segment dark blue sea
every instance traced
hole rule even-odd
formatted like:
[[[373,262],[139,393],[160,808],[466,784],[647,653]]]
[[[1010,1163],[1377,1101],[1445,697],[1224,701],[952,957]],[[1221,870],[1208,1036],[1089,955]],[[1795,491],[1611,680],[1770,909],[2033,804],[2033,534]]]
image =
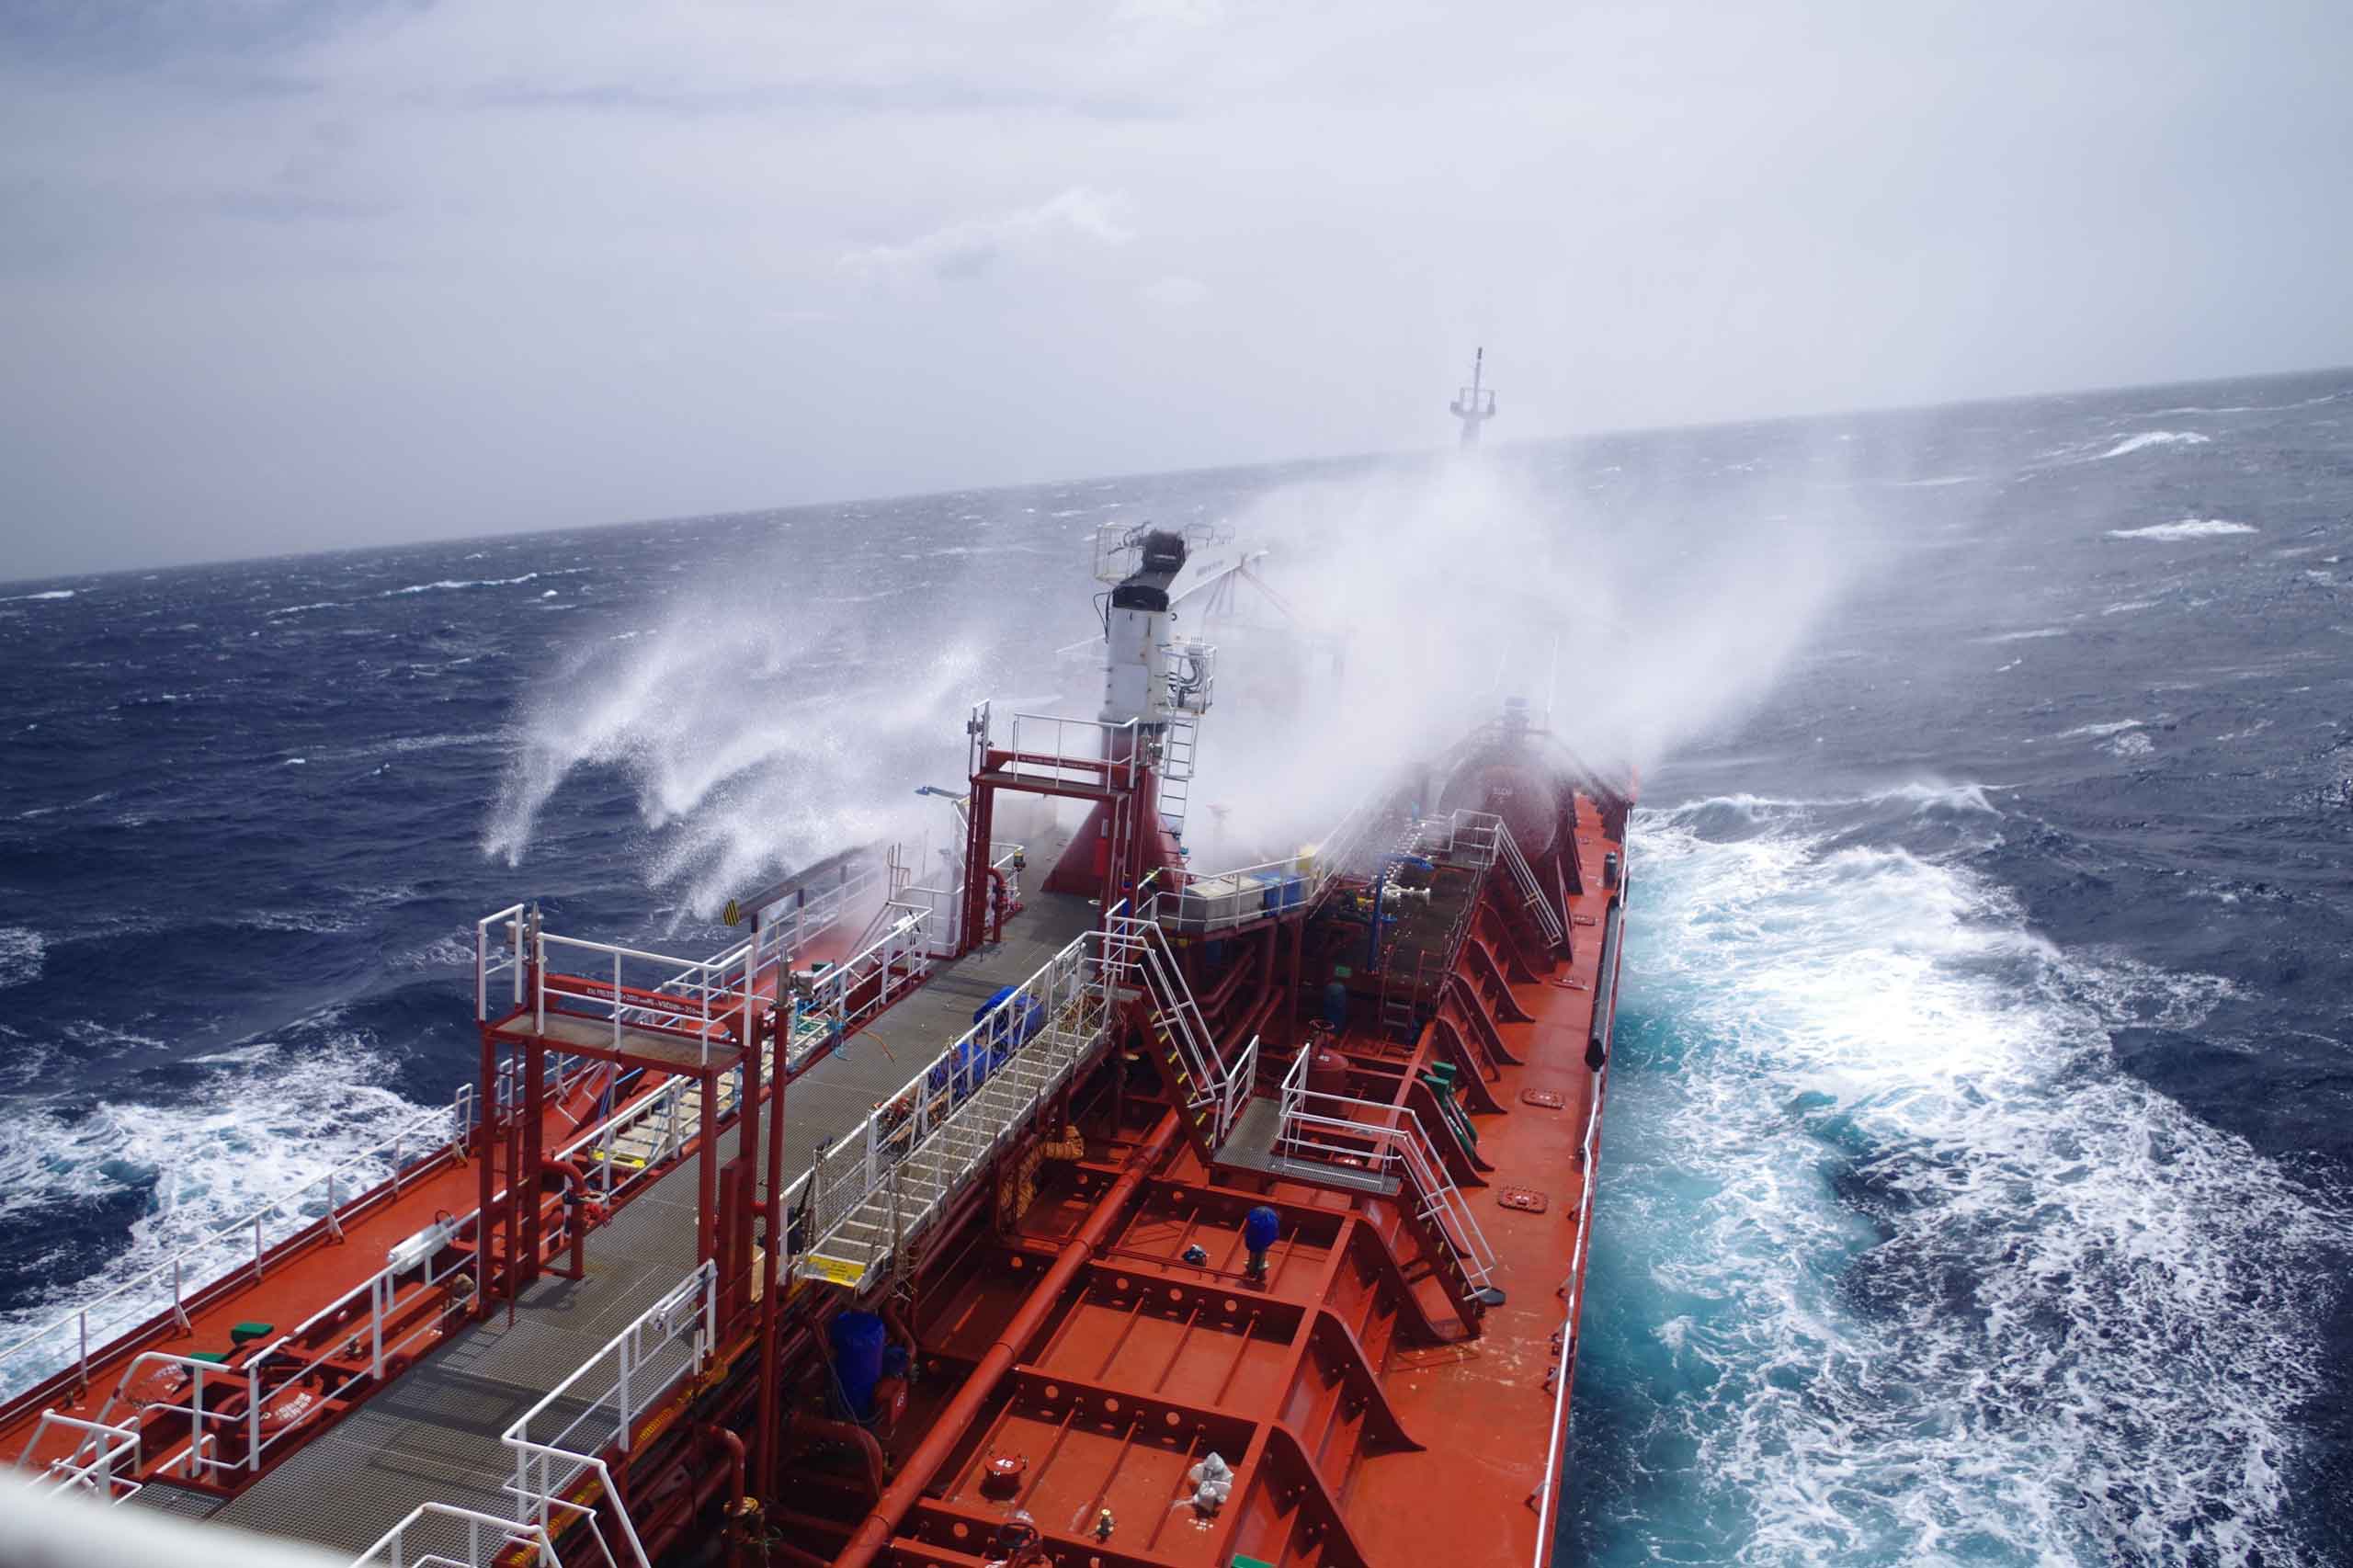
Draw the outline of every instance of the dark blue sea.
[[[966,704],[1094,706],[1082,645],[1094,632],[1087,538],[1105,520],[1228,525],[1277,549],[1269,573],[1349,637],[1350,686],[1283,740],[1213,712],[1202,733],[1230,801],[1201,833],[1290,832],[1278,808],[1517,687],[1585,750],[1642,763],[1630,943],[1569,1467],[1565,1561],[1615,1563],[2271,1563],[2353,1561],[2353,371],[1499,447],[1472,465],[1449,454],[1112,480],[0,586],[0,1346],[99,1291],[152,1311],[161,1259],[431,1120],[472,1068],[472,922],[527,897],[560,929],[694,954],[720,945],[709,914],[731,891],[881,835],[947,837],[914,786],[959,782]]]

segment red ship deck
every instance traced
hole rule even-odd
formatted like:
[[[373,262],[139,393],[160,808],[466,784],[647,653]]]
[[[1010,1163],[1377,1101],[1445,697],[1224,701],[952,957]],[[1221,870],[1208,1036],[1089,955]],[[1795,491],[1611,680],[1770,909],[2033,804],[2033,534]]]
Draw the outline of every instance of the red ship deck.
[[[359,1551],[428,1501],[540,1524],[565,1563],[654,1568],[723,1530],[738,1564],[977,1568],[1017,1508],[1042,1533],[1040,1562],[1107,1568],[1547,1562],[1556,1509],[1604,1072],[1589,1064],[1620,892],[1614,821],[1589,797],[1566,795],[1533,872],[1497,814],[1372,815],[1357,827],[1358,871],[1324,873],[1336,901],[1273,890],[1215,933],[1175,934],[1072,893],[1038,893],[995,941],[942,966],[789,1087],[779,1168],[835,1196],[782,1251],[847,1290],[802,1279],[749,1311],[746,1253],[765,1184],[739,1117],[711,1141],[742,1186],[722,1210],[687,1143],[586,1235],[583,1275],[537,1279],[484,1321],[437,1323],[405,1364],[325,1421],[297,1422],[263,1472],[233,1489],[151,1483],[133,1502]],[[442,1155],[333,1237],[316,1227],[193,1305],[187,1331],[161,1323],[94,1358],[91,1399],[70,1406],[63,1379],[0,1417],[0,1443],[21,1450],[47,1404],[88,1418],[135,1354],[223,1348],[233,1324],[301,1321],[381,1266],[387,1246],[474,1202],[482,1172]],[[710,1265],[728,1211],[741,1228],[695,1358],[620,1392],[617,1433],[591,1445],[611,1479],[518,1490],[515,1423]],[[824,1337],[835,1312],[875,1306],[911,1358],[903,1411],[846,1422]],[[995,1062],[923,1121],[926,1065],[1007,988],[1053,971],[1063,988]],[[511,1017],[484,1026],[532,1051],[610,1049],[613,1026],[549,1012],[547,1028]],[[716,1026],[707,1008],[689,1034],[621,1030],[620,1053],[693,1072]],[[1347,1026],[1318,1034],[1313,1005],[1369,939],[1385,958],[1355,979]],[[765,1399],[787,1415],[736,1474],[729,1506],[726,1445]],[[1193,1506],[1193,1467],[1214,1453],[1233,1471],[1223,1507]],[[1243,1226],[1263,1206],[1279,1224],[1262,1280],[1249,1276]],[[1395,865],[1434,824],[1438,835],[1417,889],[1385,881]],[[789,1352],[765,1373],[752,1318],[783,1313]],[[901,1177],[921,1191],[923,1231],[899,1235]],[[983,1110],[977,1142],[941,1164],[924,1138],[954,1142]],[[884,1201],[885,1235],[840,1243]],[[644,1017],[615,962],[608,997]],[[543,1124],[552,1148],[574,1119],[551,1107]],[[878,1155],[878,1126],[906,1129],[909,1141]],[[617,1524],[636,1555],[609,1558]]]
[[[1559,1436],[1566,1420],[1563,1331],[1586,1256],[1586,1133],[1604,1079],[1586,1066],[1603,906],[1600,825],[1588,805],[1580,820],[1588,845],[1574,958],[1546,978],[1508,987],[1531,1021],[1500,1024],[1506,1047],[1521,1059],[1487,1085],[1507,1112],[1477,1119],[1485,1187],[1472,1190],[1506,1299],[1468,1334],[1434,1278],[1405,1285],[1397,1262],[1416,1256],[1396,1199],[1209,1165],[1181,1143],[1156,1161],[1142,1201],[1086,1262],[1075,1291],[1025,1345],[1003,1391],[973,1421],[892,1550],[899,1563],[957,1562],[938,1550],[974,1553],[1008,1509],[982,1490],[990,1458],[1017,1455],[1026,1468],[1017,1499],[1049,1538],[1090,1540],[1103,1508],[1114,1523],[1096,1559],[1103,1563],[1541,1563],[1548,1554]],[[1104,1185],[1147,1139],[1100,1148],[1037,1201],[1002,1267],[977,1270],[917,1327],[944,1392],[1005,1333],[1039,1274],[1097,1208]],[[1186,1507],[1188,1470],[1211,1450],[1235,1467],[1234,1503],[1211,1520]],[[1273,1204],[1284,1218],[1263,1287],[1245,1278],[1241,1223],[1248,1207]],[[1375,1028],[1346,1033],[1344,1051],[1396,1055]],[[1540,1194],[1541,1209],[1506,1205],[1505,1194]],[[920,1430],[935,1411],[918,1407],[905,1425]],[[1198,1244],[1210,1261],[1182,1261]]]

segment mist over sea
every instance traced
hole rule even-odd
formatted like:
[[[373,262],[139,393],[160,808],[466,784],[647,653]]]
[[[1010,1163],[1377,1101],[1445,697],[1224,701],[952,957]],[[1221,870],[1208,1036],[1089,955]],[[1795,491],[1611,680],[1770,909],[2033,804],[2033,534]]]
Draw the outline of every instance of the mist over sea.
[[[721,945],[708,911],[753,879],[936,819],[912,786],[960,778],[964,705],[985,697],[1092,711],[1089,664],[1055,652],[1094,633],[1086,538],[1106,519],[1336,525],[1347,545],[1291,571],[1390,588],[1358,637],[1393,649],[1461,648],[1474,630],[1413,608],[1449,556],[1515,564],[1536,535],[1556,540],[1558,664],[1500,660],[1457,705],[1468,716],[1511,687],[1647,762],[1564,1519],[1564,1562],[2215,1563],[2353,1561],[2353,371],[1496,448],[1518,534],[1470,537],[1449,506],[1451,457],[1331,462],[1062,484],[0,587],[0,1346],[431,1114],[472,1070],[472,922],[517,898],[540,900],[553,927],[692,953]],[[1397,727],[1374,685],[1349,699],[1348,724]],[[1318,742],[1312,772],[1344,775],[1353,754]]]

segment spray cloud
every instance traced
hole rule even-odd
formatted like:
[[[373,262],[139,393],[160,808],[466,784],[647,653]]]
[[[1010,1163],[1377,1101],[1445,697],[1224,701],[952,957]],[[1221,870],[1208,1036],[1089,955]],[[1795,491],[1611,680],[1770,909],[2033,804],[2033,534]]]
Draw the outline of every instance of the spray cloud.
[[[1202,733],[1197,867],[1286,855],[1336,820],[1374,776],[1438,750],[1517,696],[1579,756],[1604,772],[1654,767],[1670,750],[1758,699],[1860,567],[1852,514],[1817,482],[1800,493],[1711,476],[1704,507],[1672,484],[1605,512],[1583,506],[1563,473],[1535,471],[1524,451],[1384,467],[1370,474],[1273,490],[1233,519],[1241,541],[1272,551],[1262,574],[1327,650],[1317,657],[1242,630],[1208,633],[1221,642],[1221,699]],[[1298,678],[1285,700],[1265,701],[1266,662]]]

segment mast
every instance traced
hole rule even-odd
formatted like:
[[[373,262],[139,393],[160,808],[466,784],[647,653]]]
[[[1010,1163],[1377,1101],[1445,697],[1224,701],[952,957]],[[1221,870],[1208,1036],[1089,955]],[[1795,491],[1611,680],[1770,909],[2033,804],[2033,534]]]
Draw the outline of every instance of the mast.
[[[1459,390],[1457,397],[1450,405],[1450,411],[1461,423],[1460,445],[1464,449],[1478,447],[1481,425],[1495,414],[1495,397],[1494,392],[1483,389],[1483,347],[1475,352],[1472,381],[1469,386]]]

